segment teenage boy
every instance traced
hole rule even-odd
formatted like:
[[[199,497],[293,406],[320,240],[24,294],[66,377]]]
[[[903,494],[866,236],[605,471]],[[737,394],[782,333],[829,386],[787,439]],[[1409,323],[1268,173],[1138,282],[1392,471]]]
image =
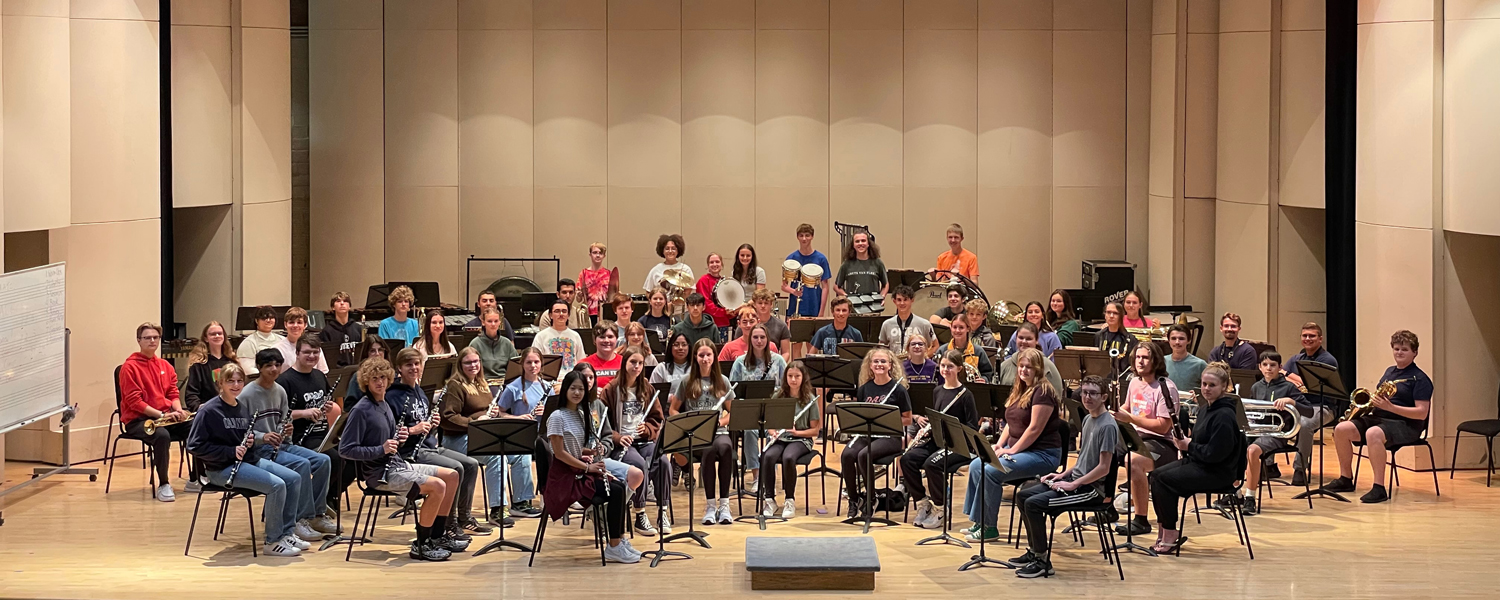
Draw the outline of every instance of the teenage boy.
[[[480,463],[473,458],[438,445],[438,435],[429,435],[433,430],[431,402],[419,385],[424,359],[422,352],[411,347],[397,352],[395,365],[400,379],[387,391],[386,400],[397,422],[406,426],[409,436],[400,446],[398,453],[415,465],[429,465],[454,471],[458,474],[459,481],[449,518],[434,526],[432,535],[437,536],[449,551],[460,552],[466,549],[472,537],[464,530],[479,531],[477,520],[471,516],[471,507]]]
[[[941,271],[959,274],[971,279],[977,278],[979,274],[976,255],[962,246],[964,235],[962,227],[958,223],[953,223],[947,228],[946,235],[949,250],[940,254],[937,258],[937,267],[927,272],[931,274]]]
[[[862,335],[857,329],[848,326],[848,319],[851,313],[851,302],[846,298],[836,298],[829,304],[833,317],[833,322],[817,330],[811,340],[811,347],[818,353],[826,355],[836,355],[837,344],[845,342],[863,342]]]
[[[420,334],[420,325],[417,320],[408,318],[409,313],[413,307],[415,299],[412,291],[409,287],[402,285],[393,290],[388,296],[388,302],[393,312],[393,316],[381,320],[378,329],[378,335],[388,342],[397,341],[401,342],[401,347],[409,347]]]
[[[626,340],[626,335],[625,325],[633,321],[633,301],[630,296],[620,293],[616,293],[609,301],[611,307],[615,314],[614,320],[617,324],[617,340]]]
[[[287,498],[297,506],[293,512],[297,519],[292,533],[302,541],[320,539],[323,533],[337,533],[337,525],[324,513],[331,466],[327,456],[291,443],[291,439],[284,437],[285,424],[300,419],[313,419],[318,412],[314,409],[291,410],[287,391],[277,383],[283,364],[282,355],[277,349],[262,349],[254,357],[258,372],[257,377],[246,385],[239,398],[251,415],[266,410],[277,410],[281,417],[262,419],[253,424],[255,445],[264,445],[274,450],[274,456],[265,456],[274,462],[295,472],[304,480],[310,479],[310,485],[300,487],[299,498]]]
[[[787,362],[791,362],[791,344],[789,328],[786,322],[772,313],[776,295],[771,290],[764,288],[760,288],[751,293],[750,299],[756,315],[757,321],[765,326],[768,338],[771,344],[780,349],[780,353]]]
[[[1387,457],[1386,447],[1414,442],[1419,439],[1426,427],[1434,388],[1432,381],[1415,363],[1419,348],[1419,340],[1415,334],[1404,329],[1393,334],[1390,343],[1395,364],[1387,369],[1380,379],[1371,401],[1374,410],[1335,427],[1335,442],[1339,461],[1340,477],[1324,486],[1325,490],[1335,492],[1351,492],[1356,489],[1352,481],[1353,442],[1364,442],[1371,464],[1373,488],[1360,499],[1365,503],[1379,503],[1389,499],[1384,483]],[[1388,396],[1378,393],[1378,385],[1393,381],[1396,392]]]
[[[558,299],[567,303],[569,307],[569,312],[566,326],[575,329],[587,329],[593,326],[587,311],[587,305],[580,298],[575,282],[570,279],[560,279],[557,288]],[[537,326],[541,329],[545,329],[551,326],[552,320],[551,311],[538,316]]]
[[[782,291],[789,295],[787,314],[806,317],[823,317],[823,299],[828,296],[831,276],[831,268],[825,254],[813,249],[814,229],[812,225],[804,223],[797,227],[796,232],[799,248],[787,256],[787,260],[797,261],[800,265],[817,264],[822,270],[821,282],[817,285],[808,287],[799,284],[795,289],[786,283],[782,283]]]
[[[1107,476],[1113,467],[1113,455],[1120,442],[1119,430],[1112,414],[1106,410],[1105,383],[1099,375],[1088,375],[1079,387],[1083,407],[1089,412],[1083,419],[1081,441],[1075,466],[1066,473],[1045,475],[1036,483],[1022,489],[1014,501],[1023,507],[1022,516],[1028,535],[1028,548],[1025,554],[1009,561],[1018,568],[1016,576],[1024,578],[1048,577],[1054,574],[1050,559],[1050,543],[1048,533],[1047,517],[1107,501],[1112,494],[1107,488]]]
[[[503,318],[496,307],[483,308],[480,317],[483,324],[481,332],[467,345],[478,352],[483,365],[484,377],[490,381],[492,385],[503,385],[506,375],[507,363],[518,354],[513,342],[503,335],[501,329]]]
[[[497,298],[493,292],[486,290],[480,293],[476,302],[475,318],[464,325],[463,329],[472,331],[483,329],[483,311],[492,308],[500,312],[502,326],[500,331],[505,338],[514,342],[514,331],[504,314],[503,309],[498,303]]]
[[[275,348],[282,353],[284,364],[296,362],[298,353],[297,344],[303,338],[308,326],[308,314],[306,310],[299,307],[290,307],[283,316],[287,336],[276,344]],[[316,345],[320,350],[315,365],[319,371],[326,374],[328,370],[328,366],[321,352],[321,345]],[[312,340],[311,335],[306,338]]]
[[[569,372],[585,355],[581,336],[567,326],[570,319],[569,315],[572,306],[567,300],[560,298],[555,300],[549,312],[550,318],[547,326],[536,334],[532,345],[542,350],[544,354],[562,355],[562,372]]]
[[[363,340],[364,328],[361,323],[351,320],[351,298],[346,292],[338,291],[330,299],[330,308],[333,313],[332,318],[326,320],[319,334],[320,341],[326,343],[330,342],[339,344],[339,354],[335,363],[340,367],[356,364],[355,351],[359,344]]]
[[[316,367],[322,356],[320,344],[308,336],[298,340],[296,355],[291,368],[283,371],[276,379],[276,383],[285,391],[294,421],[292,443],[310,450],[315,450],[322,445],[332,423],[336,422],[342,410],[337,401],[330,401],[332,392],[325,374]],[[346,464],[334,447],[323,453],[329,460],[329,483],[325,500],[330,511],[337,511],[343,491],[354,481],[358,473],[352,464]]]
[[[594,326],[593,331],[595,339],[596,352],[579,361],[590,365],[595,373],[595,384],[597,389],[602,391],[619,373],[621,366],[621,358],[616,351],[617,344],[621,338],[617,334],[618,329],[615,322],[601,319],[599,323]]]
[[[1239,338],[1242,320],[1240,316],[1231,312],[1223,314],[1220,321],[1223,343],[1215,348],[1210,352],[1208,362],[1225,362],[1233,369],[1249,369],[1256,368],[1258,357],[1252,345]]]
[[[192,425],[185,422],[158,428],[149,436],[144,433],[144,422],[148,419],[159,419],[172,413],[177,418],[185,418],[180,399],[175,368],[156,354],[162,339],[161,327],[153,323],[144,323],[137,327],[136,338],[139,350],[128,357],[120,367],[118,384],[121,392],[121,417],[127,433],[152,448],[152,462],[157,476],[155,496],[160,502],[174,502],[175,494],[169,480],[170,442],[186,440]]]
[[[1179,391],[1196,390],[1200,385],[1202,371],[1207,367],[1207,362],[1189,353],[1188,348],[1191,336],[1191,332],[1187,326],[1180,324],[1174,324],[1169,329],[1167,335],[1171,353],[1165,360],[1168,377],[1177,387]]]
[[[697,292],[693,292],[687,296],[686,301],[687,315],[672,328],[672,334],[681,333],[687,337],[690,346],[700,339],[709,339],[715,343],[721,343],[718,329],[712,319],[705,314],[706,301],[705,297]]]
[[[733,361],[749,351],[751,341],[750,337],[752,330],[760,323],[756,312],[751,306],[744,306],[736,314],[736,320],[739,330],[737,337],[733,340],[723,345],[718,356],[718,361]],[[779,353],[778,346],[768,339],[768,350],[772,353]]]
[[[1294,462],[1293,486],[1307,485],[1307,466],[1312,455],[1312,442],[1316,431],[1331,422],[1339,416],[1330,408],[1341,399],[1323,397],[1317,394],[1318,388],[1308,388],[1308,399],[1313,403],[1313,414],[1302,418],[1301,425],[1297,439],[1298,453]],[[1321,326],[1315,322],[1307,322],[1302,326],[1300,339],[1303,350],[1286,360],[1282,367],[1287,379],[1300,388],[1307,388],[1299,366],[1302,361],[1313,361],[1325,364],[1337,369],[1339,361],[1323,347],[1323,334]]]
[[[236,349],[236,353],[240,364],[250,378],[257,376],[256,357],[261,350],[277,348],[284,338],[280,335],[273,332],[277,316],[274,309],[270,306],[263,305],[257,307],[253,315],[256,330],[243,339]]]
[[[902,351],[906,348],[906,341],[913,334],[920,334],[924,340],[931,341],[936,339],[935,332],[927,319],[914,315],[911,311],[915,293],[910,286],[898,285],[892,293],[898,314],[882,322],[878,341],[890,348]],[[932,353],[936,351],[937,344],[931,344]]]
[[[1296,386],[1285,377],[1282,371],[1282,360],[1280,354],[1272,349],[1260,353],[1259,370],[1263,378],[1252,385],[1251,395],[1255,400],[1274,401],[1275,409],[1282,410],[1295,405],[1299,413],[1304,410],[1309,410],[1313,407]],[[1281,474],[1275,462],[1263,463],[1262,457],[1273,450],[1286,446],[1287,440],[1270,436],[1260,436],[1248,444],[1245,483],[1239,491],[1243,499],[1243,511],[1251,516],[1260,512],[1256,502],[1256,493],[1263,475],[1272,479],[1279,478]]]

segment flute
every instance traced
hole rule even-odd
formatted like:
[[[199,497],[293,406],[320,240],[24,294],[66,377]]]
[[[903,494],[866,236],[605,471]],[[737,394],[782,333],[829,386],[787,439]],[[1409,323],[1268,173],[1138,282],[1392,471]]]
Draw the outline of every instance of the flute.
[[[801,420],[813,407],[817,406],[819,397],[815,395],[807,404],[794,415],[794,429],[796,422]],[[795,438],[791,431],[787,430],[780,430],[771,438],[789,441]]]

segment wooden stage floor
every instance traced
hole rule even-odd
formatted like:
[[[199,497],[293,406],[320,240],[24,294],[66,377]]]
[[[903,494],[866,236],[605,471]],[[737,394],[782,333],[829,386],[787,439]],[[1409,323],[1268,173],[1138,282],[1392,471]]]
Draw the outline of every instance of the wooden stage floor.
[[[376,532],[376,544],[355,548],[353,563],[345,563],[343,549],[288,559],[250,558],[243,504],[236,504],[220,542],[211,539],[216,503],[206,499],[191,557],[181,554],[194,501],[176,480],[177,502],[165,505],[151,500],[138,458],[121,459],[110,495],[85,477],[59,476],[2,499],[5,523],[0,529],[0,597],[75,598],[214,598],[238,596],[317,598],[423,596],[445,598],[576,598],[588,593],[619,597],[702,597],[706,593],[751,593],[749,575],[744,570],[744,537],[860,535],[858,529],[817,513],[819,494],[813,490],[814,514],[759,531],[753,523],[706,527],[713,549],[671,544],[695,557],[650,569],[647,564],[599,566],[587,533],[555,523],[534,568],[527,568],[525,554],[507,551],[476,558],[466,553],[440,564],[410,562],[404,551],[413,529],[389,521]],[[1056,577],[1022,581],[1006,569],[956,570],[973,552],[954,546],[913,546],[913,542],[931,533],[908,525],[872,531],[883,562],[874,594],[898,597],[940,597],[1017,594],[1032,598],[1071,598],[1117,594],[1138,598],[1359,598],[1496,597],[1500,533],[1500,488],[1485,489],[1483,472],[1461,472],[1453,482],[1441,472],[1442,496],[1434,496],[1429,473],[1406,473],[1393,502],[1371,506],[1319,500],[1312,512],[1283,487],[1260,515],[1248,518],[1257,560],[1248,560],[1229,521],[1205,513],[1202,526],[1188,520],[1189,543],[1180,558],[1124,555],[1125,583],[1098,553],[1095,537],[1084,550],[1063,539],[1054,558]],[[526,518],[507,534],[530,542],[538,521]],[[6,486],[29,476],[31,464],[9,463]],[[687,499],[679,487],[675,496],[680,531],[686,527]],[[1000,559],[1018,554],[1008,545],[991,547]],[[766,592],[783,597],[830,593]],[[653,538],[640,538],[637,548],[655,547]],[[829,478],[829,513],[836,489]],[[475,537],[474,550],[493,537]]]

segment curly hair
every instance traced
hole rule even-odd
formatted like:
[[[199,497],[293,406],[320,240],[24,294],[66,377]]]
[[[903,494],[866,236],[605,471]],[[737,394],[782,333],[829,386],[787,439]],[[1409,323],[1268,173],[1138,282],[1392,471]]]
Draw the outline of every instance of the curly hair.
[[[679,259],[686,254],[685,242],[682,235],[673,233],[675,234],[663,234],[659,236],[656,245],[656,252],[659,257],[666,258],[664,253],[667,242],[671,242],[675,245]]]

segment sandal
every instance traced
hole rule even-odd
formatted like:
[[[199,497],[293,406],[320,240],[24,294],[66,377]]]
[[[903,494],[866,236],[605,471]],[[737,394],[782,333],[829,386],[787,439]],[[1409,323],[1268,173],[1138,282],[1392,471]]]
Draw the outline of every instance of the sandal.
[[[1188,540],[1187,536],[1180,535],[1172,545],[1165,545],[1159,542],[1151,548],[1159,555],[1164,555],[1175,554],[1180,556],[1180,551],[1182,547]]]

